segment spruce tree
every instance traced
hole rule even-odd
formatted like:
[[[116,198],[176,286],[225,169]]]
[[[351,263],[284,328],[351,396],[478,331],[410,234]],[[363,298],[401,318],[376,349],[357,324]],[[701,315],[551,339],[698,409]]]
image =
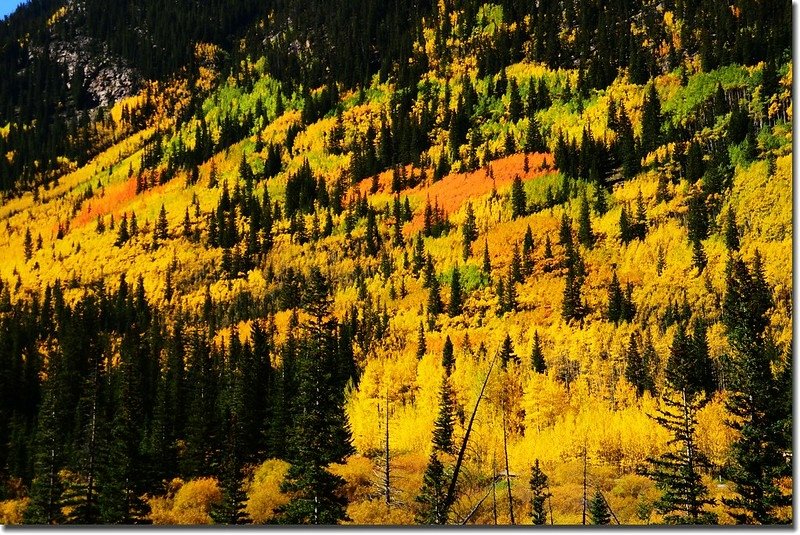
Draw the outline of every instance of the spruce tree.
[[[417,355],[417,360],[421,360],[425,355],[427,351],[427,347],[424,328],[423,323],[420,321],[418,332],[417,341],[417,350],[416,357]]]
[[[549,489],[548,476],[541,470],[539,460],[536,459],[531,469],[531,477],[529,483],[531,491],[531,519],[533,525],[546,525],[548,516],[547,513],[546,502],[551,496]]]
[[[728,250],[732,252],[738,251],[740,246],[739,231],[736,220],[736,217],[732,207],[729,207],[726,218],[725,237],[725,243]]]
[[[528,224],[523,240],[521,274],[523,279],[531,275],[533,271],[533,261],[532,257],[534,248],[534,244],[531,227]]]
[[[547,368],[544,358],[539,334],[537,329],[534,334],[531,356],[531,369],[535,372],[541,374],[545,373]]]
[[[435,274],[430,277],[429,290],[427,305],[427,311],[429,315],[433,317],[437,316],[443,312],[443,305],[441,297],[440,285],[438,279]]]
[[[57,353],[50,357],[47,367],[47,377],[43,386],[43,400],[39,409],[36,432],[36,446],[34,450],[34,477],[29,495],[30,501],[23,515],[23,522],[27,524],[45,525],[62,523],[64,519],[61,501],[63,486],[59,472],[65,465],[64,453],[61,442],[63,435],[61,424],[65,420],[63,412],[66,408],[64,396],[66,392],[60,368],[61,355]]]
[[[128,232],[127,214],[124,213],[120,221],[118,228],[118,235],[114,245],[121,246],[125,243],[130,239],[129,230]]]
[[[168,236],[168,225],[167,216],[164,204],[163,203],[159,212],[158,220],[156,226],[156,233],[158,237],[161,241],[165,241]]]
[[[671,393],[664,398],[665,407],[659,411],[656,421],[672,434],[671,449],[656,459],[650,459],[651,467],[647,473],[654,481],[663,494],[654,506],[668,524],[715,524],[717,520],[716,514],[707,511],[706,507],[715,503],[702,481],[700,469],[708,466],[707,461],[696,445],[697,412],[706,399],[701,393],[703,387],[696,379],[691,340],[686,335],[683,327],[679,324],[671,348],[670,355],[666,368],[666,377]]]
[[[606,316],[608,320],[617,324],[622,318],[624,303],[623,301],[624,297],[622,291],[617,275],[616,270],[612,274],[612,279],[608,288],[608,302]]]
[[[340,353],[337,322],[330,315],[331,302],[329,283],[315,266],[307,279],[305,307],[310,319],[305,327],[300,349],[296,375],[297,379],[296,412],[289,437],[288,458],[291,465],[281,486],[282,491],[289,493],[293,498],[279,510],[278,521],[282,523],[327,525],[334,524],[346,519],[346,499],[340,491],[345,483],[343,478],[330,472],[327,467],[333,463],[342,463],[354,451],[344,409],[344,384],[337,379]]]
[[[601,491],[598,488],[590,501],[588,507],[592,525],[606,525],[610,524],[611,516],[610,511],[607,505],[604,497]]]
[[[779,509],[791,505],[791,495],[783,492],[778,482],[782,478],[791,478],[792,464],[786,454],[792,450],[790,440],[782,430],[791,417],[786,405],[777,401],[782,399],[781,384],[774,375],[771,363],[776,352],[768,330],[769,320],[767,313],[774,306],[770,288],[765,280],[760,255],[756,252],[751,269],[740,259],[730,258],[728,268],[722,318],[732,352],[727,409],[736,417],[727,423],[740,435],[732,445],[731,464],[725,476],[732,481],[737,496],[723,500],[738,523],[776,524],[786,522],[778,514]]]
[[[619,223],[619,228],[621,243],[626,244],[633,240],[634,235],[632,227],[626,206],[623,206],[620,214]]]
[[[488,239],[485,239],[484,246],[482,264],[482,270],[485,275],[490,276],[491,274],[491,264],[488,247]]]
[[[651,83],[645,96],[642,107],[642,123],[641,146],[642,151],[645,155],[658,147],[660,143],[661,117],[661,107],[659,97],[656,91],[655,83]]]
[[[448,314],[451,318],[461,314],[462,310],[463,291],[461,285],[460,276],[460,272],[457,266],[454,267],[451,279],[450,292],[450,300],[448,304]]]
[[[512,361],[518,365],[520,361],[514,350],[513,344],[510,335],[506,334],[501,346],[499,355],[502,367],[505,369],[510,361]]]
[[[453,436],[455,420],[455,402],[449,375],[450,374],[446,373],[443,377],[439,392],[439,409],[437,417],[434,423],[433,437],[432,439],[434,450],[442,454],[450,454],[454,453],[455,445]]]
[[[590,212],[587,198],[584,192],[580,205],[578,237],[580,243],[588,249],[591,249],[594,243],[594,235],[591,224]]]
[[[516,175],[513,182],[511,195],[512,213],[512,218],[516,219],[527,214],[527,199],[523,183],[520,177]]]
[[[446,375],[450,377],[455,362],[454,357],[454,347],[450,338],[448,334],[445,340],[443,347],[442,360],[442,365]]]
[[[447,488],[446,476],[444,466],[439,459],[437,451],[435,449],[431,454],[429,461],[423,476],[423,485],[415,500],[418,505],[418,511],[414,519],[418,524],[429,525],[443,525],[447,523],[447,513],[445,506]]]
[[[32,256],[33,250],[33,242],[30,230],[30,228],[26,228],[23,244],[24,252],[24,257],[26,262],[30,260]]]

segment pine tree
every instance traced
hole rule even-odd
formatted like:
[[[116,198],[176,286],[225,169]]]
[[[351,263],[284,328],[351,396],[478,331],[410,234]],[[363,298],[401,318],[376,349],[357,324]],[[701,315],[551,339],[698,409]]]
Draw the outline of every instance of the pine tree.
[[[443,377],[439,393],[439,411],[436,419],[434,423],[433,438],[432,438],[434,450],[442,454],[453,454],[455,446],[453,435],[455,419],[455,402],[449,375],[445,374]]]
[[[539,335],[538,330],[534,334],[533,345],[531,355],[531,369],[537,373],[542,374],[546,372],[547,367],[544,358]]]
[[[443,347],[442,360],[442,365],[446,376],[450,376],[452,372],[453,367],[455,363],[454,356],[454,347],[450,338],[448,334],[445,340]]]
[[[242,488],[242,480],[240,472],[236,467],[235,452],[228,450],[224,463],[220,483],[222,494],[220,501],[213,506],[210,513],[211,518],[216,524],[231,525],[248,524],[250,520],[245,508],[247,497]]]
[[[423,476],[423,484],[419,494],[415,499],[419,509],[414,519],[418,524],[429,525],[442,525],[447,523],[447,513],[445,507],[446,491],[446,481],[444,465],[440,462],[436,449],[431,454],[430,459]]]
[[[509,118],[512,122],[516,122],[522,117],[523,111],[523,106],[519,91],[518,85],[515,78],[512,78],[509,84],[509,91],[508,89],[509,101],[508,110]]]
[[[559,233],[559,241],[564,248],[568,250],[573,248],[572,223],[572,219],[568,216],[566,211],[564,211],[560,222]]]
[[[756,252],[751,270],[742,260],[731,258],[728,267],[722,319],[732,351],[731,359],[732,371],[729,383],[730,396],[726,407],[735,418],[728,422],[739,434],[739,438],[732,444],[731,465],[726,475],[733,483],[737,496],[723,500],[738,523],[776,524],[785,522],[778,514],[779,508],[791,505],[791,495],[784,494],[777,482],[782,478],[791,477],[792,463],[785,455],[792,450],[788,435],[782,432],[783,423],[791,418],[784,404],[777,402],[781,397],[781,384],[773,374],[771,363],[774,344],[767,329],[769,323],[768,312],[773,306],[771,290],[765,280],[760,254]]]
[[[61,441],[62,436],[61,427],[64,420],[65,401],[63,397],[65,392],[61,370],[61,355],[57,353],[50,357],[47,367],[47,375],[43,387],[43,399],[39,410],[36,433],[36,447],[34,453],[34,477],[30,491],[30,502],[24,513],[23,523],[43,525],[62,523],[64,518],[61,506],[61,496],[64,489],[59,473],[65,462]]]
[[[129,231],[128,233],[127,215],[123,214],[118,227],[118,235],[114,245],[120,246],[127,242],[130,238]]]
[[[689,144],[686,151],[685,160],[684,174],[689,183],[693,184],[703,176],[704,172],[704,168],[702,151],[700,145],[696,141],[692,140]]]
[[[651,83],[645,96],[642,107],[642,123],[641,146],[642,152],[646,154],[653,151],[660,144],[661,116],[661,107],[659,97],[656,91],[655,83]]]
[[[437,316],[443,312],[443,303],[442,303],[440,287],[438,279],[435,274],[430,278],[427,312],[433,317]]]
[[[541,470],[539,460],[536,459],[531,469],[531,477],[529,483],[531,491],[531,516],[533,525],[546,525],[548,516],[545,503],[551,496],[549,489],[548,476]]]
[[[500,348],[499,354],[502,367],[505,369],[509,362],[513,361],[514,363],[519,364],[520,360],[518,356],[516,355],[510,335],[506,334],[506,335]]]
[[[26,228],[23,245],[24,249],[24,255],[26,262],[30,260],[32,256],[33,250],[33,242],[30,230],[30,228]]]
[[[544,258],[549,259],[553,258],[552,248],[549,234],[547,234],[546,237],[544,252]]]
[[[611,516],[610,511],[607,505],[604,497],[601,491],[597,489],[589,504],[589,511],[592,525],[606,525],[610,524]]]
[[[191,222],[189,214],[188,206],[185,211],[182,229],[182,233],[183,237],[188,238],[192,236]]]
[[[697,240],[693,240],[692,242],[693,264],[697,269],[699,273],[702,273],[707,264],[707,258],[701,241]]]
[[[740,246],[739,231],[736,220],[736,217],[732,207],[729,207],[726,219],[725,238],[725,243],[728,250],[732,252],[738,251]]]
[[[692,345],[680,323],[674,338],[666,368],[667,383],[672,393],[664,398],[665,408],[660,410],[655,420],[673,435],[671,449],[656,459],[651,459],[651,468],[647,473],[652,477],[663,494],[654,506],[669,524],[714,524],[718,521],[716,515],[706,510],[706,506],[715,504],[702,481],[700,469],[707,466],[707,461],[696,445],[697,412],[706,399],[700,394],[703,388],[695,376]]]
[[[416,355],[418,360],[420,360],[426,355],[427,349],[424,327],[422,322],[420,321],[418,332],[417,343],[417,351]]]
[[[532,255],[533,257],[534,244],[531,227],[528,224],[523,240],[521,273],[522,281],[533,273],[533,262]]]
[[[699,191],[689,197],[686,223],[687,227],[689,240],[693,242],[704,240],[708,237],[708,212],[704,197]]]
[[[581,202],[580,207],[578,238],[581,244],[588,249],[591,249],[594,243],[594,235],[592,230],[590,214],[588,201],[584,192]]]
[[[524,136],[524,149],[526,153],[546,152],[546,147],[542,138],[539,124],[534,113],[529,113],[528,121]]]
[[[620,283],[619,282],[616,271],[612,272],[612,278],[608,290],[608,303],[606,315],[607,319],[617,324],[622,318],[624,303],[624,299]]]
[[[156,232],[157,236],[161,241],[165,241],[168,236],[168,225],[167,216],[164,204],[162,204],[159,214],[158,219],[156,226]]]
[[[628,213],[626,206],[623,206],[620,215],[619,222],[620,238],[622,243],[625,244],[629,243],[634,237]]]
[[[342,463],[354,451],[344,409],[344,385],[337,371],[340,366],[338,360],[343,348],[338,347],[337,323],[330,315],[331,300],[329,284],[318,268],[312,268],[305,292],[306,311],[310,317],[301,345],[296,374],[297,380],[296,411],[289,439],[289,458],[291,465],[281,486],[281,490],[290,494],[293,498],[280,509],[278,519],[281,523],[329,525],[346,519],[346,499],[340,492],[345,482],[342,477],[331,473],[327,467],[332,463]]]
[[[466,210],[465,220],[462,227],[463,243],[463,260],[466,262],[471,254],[471,244],[477,239],[478,235],[476,221],[471,203],[468,203]]]
[[[485,275],[490,276],[491,274],[491,264],[488,247],[488,239],[485,239],[484,246],[482,264],[482,270]]]
[[[516,219],[527,214],[527,201],[523,183],[520,177],[516,175],[513,182],[511,195],[512,213],[512,218]]]
[[[636,390],[637,396],[641,397],[646,390],[650,389],[653,380],[649,377],[649,371],[641,353],[634,333],[631,333],[628,346],[625,355],[625,378]]]

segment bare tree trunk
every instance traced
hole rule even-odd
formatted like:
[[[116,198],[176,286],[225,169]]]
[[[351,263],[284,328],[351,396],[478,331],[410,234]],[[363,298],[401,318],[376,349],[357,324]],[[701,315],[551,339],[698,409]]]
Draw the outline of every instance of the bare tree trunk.
[[[511,524],[514,525],[515,521],[513,503],[511,488],[510,472],[509,465],[507,445],[507,435],[505,411],[505,400],[502,405],[502,417],[503,439],[503,443],[505,462],[505,466],[508,498],[510,519]]]
[[[493,462],[492,466],[493,470],[492,483],[493,514],[494,525],[497,525],[498,521],[497,507],[496,490],[497,473],[496,472],[496,454],[493,450]]]
[[[384,481],[385,502],[388,509],[391,503],[390,471],[390,449],[389,414],[389,403],[388,388],[387,388],[385,400],[385,458]]]
[[[469,438],[480,403],[482,399],[492,371],[499,353],[496,352],[491,362],[469,421],[457,458],[452,477],[445,499],[443,506],[443,515],[446,519],[447,514],[455,499],[456,485],[468,443]]]

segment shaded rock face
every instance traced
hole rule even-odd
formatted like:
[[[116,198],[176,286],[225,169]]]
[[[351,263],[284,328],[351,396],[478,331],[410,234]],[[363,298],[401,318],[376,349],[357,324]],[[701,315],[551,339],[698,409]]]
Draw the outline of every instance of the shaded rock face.
[[[109,106],[122,99],[135,93],[139,88],[141,80],[137,72],[127,64],[125,60],[110,53],[105,44],[84,36],[77,36],[68,40],[54,40],[50,45],[50,56],[64,67],[68,75],[70,90],[74,90],[72,85],[79,82],[82,86],[80,93],[84,94],[85,107]]]

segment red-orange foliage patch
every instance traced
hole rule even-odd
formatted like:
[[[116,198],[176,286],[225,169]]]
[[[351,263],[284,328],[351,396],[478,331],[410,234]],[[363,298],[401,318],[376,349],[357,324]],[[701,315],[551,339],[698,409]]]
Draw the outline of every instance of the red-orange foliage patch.
[[[86,224],[97,219],[98,215],[104,216],[110,213],[116,212],[120,207],[126,204],[136,196],[136,177],[130,179],[121,183],[106,187],[102,197],[95,191],[95,196],[85,201],[82,206],[79,212],[72,221],[71,227],[75,228]]]
[[[472,172],[451,174],[436,182],[432,182],[429,177],[426,183],[410,189],[403,190],[400,195],[416,198],[424,202],[429,198],[432,205],[436,202],[446,215],[457,212],[467,199],[490,193],[493,188],[500,189],[511,184],[517,175],[525,181],[553,172],[553,160],[551,155],[538,153],[528,154],[528,173],[524,172],[524,152],[495,160],[490,163],[491,177],[487,176],[487,167]],[[391,192],[392,170],[379,174],[379,192]],[[406,230],[415,231],[423,226],[424,210],[416,210],[412,222],[406,226]],[[372,184],[372,179],[368,178],[359,183],[359,189],[362,194],[368,194]],[[543,170],[543,164],[548,165]],[[419,169],[414,172],[419,175]]]

